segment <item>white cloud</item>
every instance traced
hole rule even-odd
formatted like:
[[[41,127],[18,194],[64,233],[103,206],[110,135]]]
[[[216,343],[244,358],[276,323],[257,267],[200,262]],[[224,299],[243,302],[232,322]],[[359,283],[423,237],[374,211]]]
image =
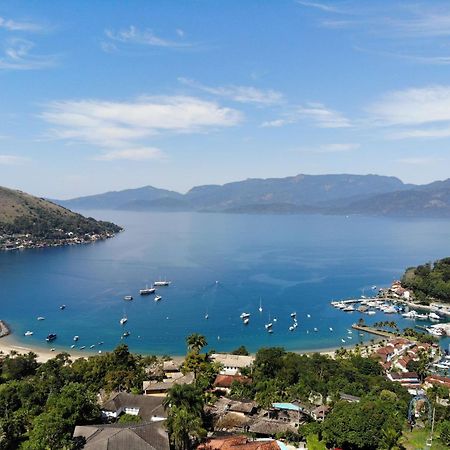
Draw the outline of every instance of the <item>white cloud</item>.
[[[326,12],[338,12],[341,11],[337,8],[328,4],[324,3],[314,2],[301,0],[297,0],[297,3],[302,6],[303,6],[320,10]]]
[[[0,55],[0,70],[26,70],[43,69],[56,65],[56,57],[51,55],[44,56],[40,55],[33,55],[31,52],[35,46],[34,43],[28,40],[20,38],[12,38],[7,40],[4,46],[3,51]]]
[[[131,159],[137,160],[161,157],[161,152],[153,147],[148,147],[143,141],[157,134],[166,133],[187,133],[204,132],[215,129],[237,125],[244,118],[239,111],[221,106],[214,102],[202,100],[194,97],[174,96],[163,96],[159,97],[142,97],[134,101],[124,102],[116,102],[96,100],[73,100],[54,102],[47,105],[47,109],[41,113],[41,118],[53,126],[49,133],[50,138],[82,142],[109,150],[95,159],[104,160]]]
[[[356,150],[360,148],[360,145],[356,143],[329,143],[331,144],[326,144],[315,146],[303,147],[295,149],[296,152],[307,153],[335,153],[348,152]]]
[[[93,159],[101,161],[126,160],[135,161],[142,161],[163,159],[163,154],[160,149],[153,147],[144,147],[142,148],[132,148],[116,150],[112,150],[101,154],[94,157]]]
[[[442,158],[430,157],[407,157],[403,158],[400,158],[396,161],[402,164],[412,165],[415,166],[419,166],[437,163],[437,162],[442,161]]]
[[[158,36],[150,30],[140,30],[132,24],[129,28],[120,30],[119,31],[105,30],[105,34],[110,40],[126,44],[135,44],[154,47],[177,48],[190,47],[190,44],[183,42],[166,39]],[[176,33],[181,37],[178,32]]]
[[[0,17],[0,29],[4,29],[10,31],[34,32],[42,30],[42,26],[35,23],[30,22],[26,21],[16,21],[11,19],[7,19],[3,17]]]
[[[231,99],[237,102],[244,103],[250,103],[262,105],[271,105],[280,103],[283,99],[283,94],[277,91],[270,89],[260,89],[250,86],[241,86],[233,85],[213,87],[204,85],[193,80],[181,77],[177,80],[183,84],[213,95]]]
[[[29,159],[24,157],[6,154],[0,154],[0,165],[15,165],[22,164],[28,161],[29,161]]]
[[[310,121],[316,126],[320,128],[347,128],[352,126],[351,121],[339,112],[328,108],[321,103],[313,103],[311,102],[304,105],[300,105],[293,107],[280,118],[262,123],[261,127],[279,127],[290,124],[296,123],[302,120]]]

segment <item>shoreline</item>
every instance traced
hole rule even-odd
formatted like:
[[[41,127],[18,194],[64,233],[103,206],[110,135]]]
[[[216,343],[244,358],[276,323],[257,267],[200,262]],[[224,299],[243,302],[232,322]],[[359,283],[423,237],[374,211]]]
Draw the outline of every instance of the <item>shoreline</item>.
[[[26,354],[32,352],[37,354],[37,362],[44,363],[62,353],[69,353],[70,359],[75,360],[81,358],[88,358],[94,356],[98,356],[114,350],[103,350],[99,353],[90,349],[84,351],[60,348],[55,347],[55,351],[52,351],[48,348],[36,345],[29,345],[18,340],[11,334],[0,338],[0,354],[7,355],[12,351],[22,354]],[[312,355],[316,353],[329,356],[334,358],[336,350],[343,348],[347,350],[355,350],[357,343],[351,345],[331,347],[316,349],[301,349],[287,350],[285,351],[303,355]],[[131,351],[131,353],[146,356],[159,356],[157,357],[167,356],[176,361],[184,361],[185,355],[171,355],[163,354],[159,355],[149,352],[135,352]],[[382,339],[381,335],[378,339],[374,339],[374,342],[365,344],[363,346],[371,347],[378,344]],[[254,357],[256,353],[252,352],[249,354]]]

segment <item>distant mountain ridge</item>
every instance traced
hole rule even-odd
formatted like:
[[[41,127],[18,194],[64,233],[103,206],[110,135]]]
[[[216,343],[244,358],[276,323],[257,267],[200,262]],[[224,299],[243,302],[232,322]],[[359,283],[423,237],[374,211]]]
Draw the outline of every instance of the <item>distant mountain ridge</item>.
[[[438,181],[425,185],[404,184],[399,178],[376,175],[356,175],[348,174],[326,175],[300,175],[283,178],[250,179],[219,185],[206,185],[194,187],[185,194],[149,186],[60,201],[54,200],[60,205],[76,209],[107,209],[137,211],[185,211],[288,214],[305,213],[340,214],[363,214],[397,216],[450,217],[450,180]]]

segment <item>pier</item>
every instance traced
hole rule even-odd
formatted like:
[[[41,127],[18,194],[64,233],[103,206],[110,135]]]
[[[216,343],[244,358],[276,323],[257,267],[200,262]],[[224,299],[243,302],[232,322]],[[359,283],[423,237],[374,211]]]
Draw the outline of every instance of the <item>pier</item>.
[[[7,325],[3,320],[0,320],[0,338],[8,335],[11,333],[10,329]]]
[[[387,331],[381,330],[365,325],[362,325],[354,324],[352,326],[353,329],[365,332],[379,336],[380,336],[391,339],[392,338],[398,337],[399,336],[395,334]]]

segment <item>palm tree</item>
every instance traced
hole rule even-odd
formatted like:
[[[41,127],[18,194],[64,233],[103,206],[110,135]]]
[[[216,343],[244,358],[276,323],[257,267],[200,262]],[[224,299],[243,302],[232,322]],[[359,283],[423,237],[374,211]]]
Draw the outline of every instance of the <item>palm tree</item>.
[[[396,450],[400,448],[398,445],[398,441],[401,435],[401,432],[399,432],[390,426],[389,428],[383,429],[382,432],[382,437],[379,443],[379,449],[386,450]]]
[[[193,385],[186,384],[182,385],[175,384],[171,389],[169,389],[163,403],[164,408],[184,408],[189,412],[198,416],[200,416],[203,410],[204,400],[202,392]]]
[[[172,408],[168,416],[167,423],[168,432],[170,437],[170,441],[176,450],[187,450],[193,447],[193,443],[197,442],[206,435],[201,418],[190,412],[182,406],[178,408]]]
[[[186,338],[186,340],[189,350],[193,351],[198,353],[201,349],[207,345],[207,341],[205,337],[205,336],[202,335],[197,333],[193,333]]]

